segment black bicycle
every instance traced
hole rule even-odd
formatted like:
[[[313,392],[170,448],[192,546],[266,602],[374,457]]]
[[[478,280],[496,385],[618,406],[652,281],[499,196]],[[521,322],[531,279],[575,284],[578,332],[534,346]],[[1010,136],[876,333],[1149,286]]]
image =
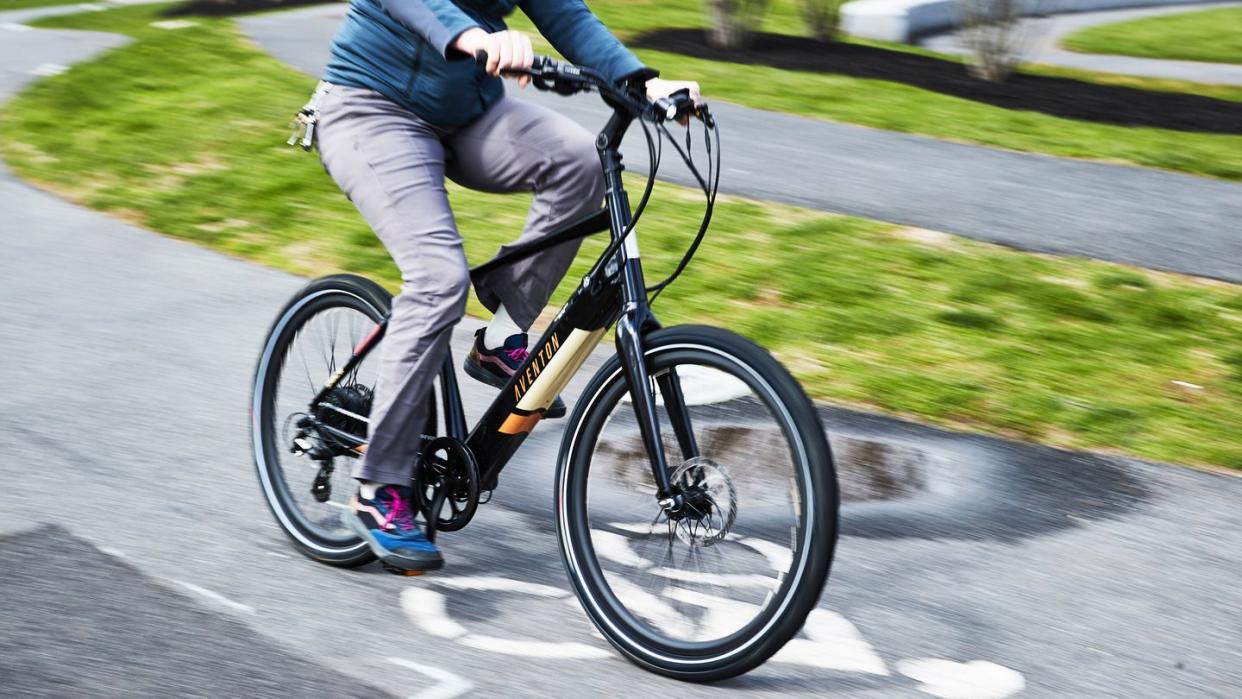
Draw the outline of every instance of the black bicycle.
[[[817,603],[828,574],[837,535],[838,495],[833,460],[815,407],[789,372],[761,347],[731,331],[703,326],[660,327],[649,304],[687,266],[707,231],[719,181],[719,132],[708,110],[680,95],[654,103],[583,68],[540,57],[529,72],[536,87],[564,94],[597,91],[614,111],[597,141],[608,192],[606,208],[537,243],[471,270],[473,278],[562,242],[609,230],[611,242],[475,427],[468,431],[451,356],[430,391],[421,454],[411,486],[430,536],[463,528],[497,485],[499,473],[609,329],[615,326],[616,353],[592,377],[567,420],[556,469],[554,498],[560,553],[579,600],[596,627],[622,653],[644,668],[685,680],[708,681],[739,675],[766,661],[796,633]],[[264,345],[255,377],[252,410],[253,452],[264,495],[281,526],[301,553],[328,564],[357,567],[375,560],[371,550],[339,521],[354,488],[348,464],[364,453],[377,347],[384,335],[392,298],[380,286],[362,277],[339,275],[312,281],[281,310]],[[671,142],[700,184],[707,201],[702,225],[672,275],[650,288],[645,284],[634,226],[650,198],[664,140]],[[645,133],[652,166],[640,204],[632,211],[621,178],[620,140],[635,122]],[[709,162],[705,178],[665,124],[693,117],[702,123]]]

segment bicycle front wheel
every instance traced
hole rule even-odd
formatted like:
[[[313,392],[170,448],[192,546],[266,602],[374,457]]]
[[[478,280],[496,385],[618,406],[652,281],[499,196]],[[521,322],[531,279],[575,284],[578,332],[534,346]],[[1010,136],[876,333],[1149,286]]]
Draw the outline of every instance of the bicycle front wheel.
[[[837,533],[838,492],[834,468],[822,425],[812,404],[793,377],[769,353],[743,337],[714,327],[680,326],[652,333],[646,340],[646,356],[673,487],[686,504],[674,512],[661,505],[619,360],[615,356],[597,373],[577,403],[564,437],[556,480],[559,540],[562,556],[581,604],[602,634],[627,657],[645,668],[683,680],[710,681],[735,676],[762,664],[794,636],[817,603],[828,574]]]

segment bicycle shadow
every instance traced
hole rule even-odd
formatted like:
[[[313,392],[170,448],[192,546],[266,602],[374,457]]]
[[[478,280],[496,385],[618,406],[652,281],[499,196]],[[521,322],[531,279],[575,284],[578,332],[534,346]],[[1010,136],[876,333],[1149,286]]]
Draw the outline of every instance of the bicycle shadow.
[[[844,474],[874,465],[860,464],[841,445],[847,440],[870,442],[891,449],[896,445],[921,456],[923,488],[915,494],[895,499],[848,502],[841,511],[841,535],[881,539],[989,540],[1011,542],[1133,514],[1155,495],[1152,483],[1128,460],[1118,457],[1070,451],[976,435],[964,435],[848,410],[824,407],[820,410],[837,456],[837,469]]]

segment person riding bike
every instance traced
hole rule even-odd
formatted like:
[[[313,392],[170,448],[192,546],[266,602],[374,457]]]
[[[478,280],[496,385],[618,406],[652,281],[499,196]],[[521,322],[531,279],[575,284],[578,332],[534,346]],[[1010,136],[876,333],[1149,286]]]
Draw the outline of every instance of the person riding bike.
[[[415,521],[408,491],[426,415],[426,394],[444,360],[453,327],[462,319],[471,282],[462,242],[446,195],[445,176],[468,188],[491,192],[534,192],[522,236],[498,252],[539,239],[569,221],[601,208],[604,184],[593,134],[563,115],[531,103],[506,97],[500,75],[505,71],[530,67],[534,56],[529,36],[507,29],[503,18],[519,6],[554,47],[571,61],[658,99],[686,89],[698,101],[697,83],[663,80],[622,45],[580,0],[354,0],[332,45],[330,62],[310,105],[321,163],[381,240],[400,270],[403,284],[393,303],[371,407],[367,450],[353,471],[360,485],[343,520],[386,564],[409,571],[441,568],[444,559]],[[464,369],[472,377],[500,389],[527,356],[527,332],[573,260],[579,244],[573,240],[491,273],[474,291],[494,316],[476,335]],[[558,397],[546,417],[563,417],[566,408]],[[486,52],[485,66],[474,58]]]

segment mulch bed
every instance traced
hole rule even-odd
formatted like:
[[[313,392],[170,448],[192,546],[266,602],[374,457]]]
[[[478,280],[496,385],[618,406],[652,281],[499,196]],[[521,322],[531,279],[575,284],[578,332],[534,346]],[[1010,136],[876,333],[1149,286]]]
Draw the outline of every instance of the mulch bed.
[[[1194,95],[1097,84],[1070,79],[1014,73],[1005,83],[993,83],[972,77],[962,63],[856,44],[824,42],[806,38],[769,34],[757,34],[750,49],[719,49],[709,45],[701,29],[662,29],[642,35],[630,42],[630,46],[671,52],[702,59],[897,82],[936,92],[1012,110],[1033,111],[1057,117],[1131,127],[1151,127],[1181,131],[1220,134],[1242,134],[1242,103]]]
[[[297,7],[324,4],[324,0],[192,0],[170,8],[163,13],[166,16],[231,16],[250,12],[265,11],[281,8],[293,8]]]

